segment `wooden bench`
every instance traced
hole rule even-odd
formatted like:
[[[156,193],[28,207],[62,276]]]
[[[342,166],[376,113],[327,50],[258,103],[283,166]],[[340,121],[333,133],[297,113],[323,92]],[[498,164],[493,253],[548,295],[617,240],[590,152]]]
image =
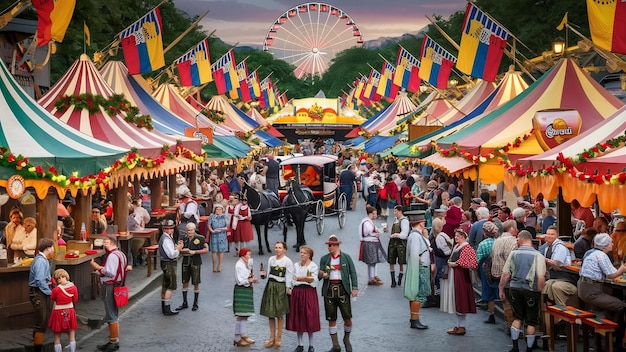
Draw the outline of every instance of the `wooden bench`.
[[[158,245],[152,245],[150,246],[146,246],[141,248],[140,251],[146,254],[147,273],[147,277],[151,277],[152,270],[156,270],[157,268],[158,254]]]
[[[583,324],[583,319],[588,318],[594,318],[596,314],[586,311],[571,306],[549,305],[546,310],[549,315],[549,329],[550,333],[549,338],[549,351],[554,351],[555,329],[555,318],[559,318],[565,322],[568,326],[567,333],[567,352],[576,352],[576,344],[578,340],[578,326]]]
[[[605,337],[605,347],[604,351],[613,351],[613,338],[612,340],[613,333],[618,326],[618,324],[608,319],[594,318],[583,318],[583,331],[584,335],[583,346],[584,351],[589,351],[589,328],[592,328],[594,332],[594,351],[601,351],[601,335]]]

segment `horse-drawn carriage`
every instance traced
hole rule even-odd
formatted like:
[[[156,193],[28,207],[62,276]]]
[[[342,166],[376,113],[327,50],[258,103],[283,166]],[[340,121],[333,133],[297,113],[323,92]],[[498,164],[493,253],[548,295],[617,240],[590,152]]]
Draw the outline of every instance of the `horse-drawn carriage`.
[[[347,200],[345,194],[339,194],[337,185],[336,162],[338,158],[332,155],[321,154],[323,155],[296,156],[285,160],[280,163],[282,170],[281,181],[286,181],[288,186],[286,190],[279,190],[279,195],[282,201],[291,189],[300,185],[310,189],[315,203],[314,211],[310,211],[307,220],[315,220],[318,235],[322,235],[324,228],[324,215],[337,215],[340,228],[344,228],[347,206]],[[295,180],[299,182],[289,182],[289,180]]]
[[[318,235],[322,234],[324,230],[324,215],[337,215],[340,228],[344,228],[347,206],[347,200],[345,194],[338,195],[336,175],[336,165],[337,157],[332,155],[312,155],[310,156],[297,156],[283,159],[280,164],[281,168],[281,187],[277,198],[269,189],[259,193],[248,185],[244,185],[244,192],[247,196],[248,202],[252,210],[253,217],[252,222],[256,227],[259,244],[259,254],[263,254],[260,232],[260,226],[265,225],[265,239],[267,251],[271,252],[267,237],[267,229],[276,223],[282,223],[285,241],[286,237],[288,224],[292,224],[296,227],[297,235],[297,241],[294,249],[306,244],[304,237],[304,225],[306,221],[315,221]]]

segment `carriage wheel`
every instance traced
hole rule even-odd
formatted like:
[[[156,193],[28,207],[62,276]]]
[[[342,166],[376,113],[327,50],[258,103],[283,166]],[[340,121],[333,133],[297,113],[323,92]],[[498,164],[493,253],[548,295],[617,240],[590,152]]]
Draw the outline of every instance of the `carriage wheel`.
[[[324,217],[325,209],[323,201],[321,199],[317,201],[316,208],[316,212],[315,216],[316,220],[316,228],[319,236],[323,233],[324,229]]]
[[[339,227],[342,228],[345,226],[346,217],[347,205],[347,200],[346,195],[345,193],[341,193],[338,200],[337,207],[337,208]]]

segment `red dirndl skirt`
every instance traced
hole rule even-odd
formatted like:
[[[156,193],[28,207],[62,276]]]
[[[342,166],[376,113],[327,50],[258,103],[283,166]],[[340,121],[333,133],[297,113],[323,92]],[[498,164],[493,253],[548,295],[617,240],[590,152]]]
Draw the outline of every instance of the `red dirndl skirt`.
[[[320,331],[320,319],[318,299],[317,290],[309,285],[298,285],[293,288],[290,301],[289,313],[287,314],[286,325],[286,329],[290,331],[313,333],[314,332]]]
[[[77,321],[75,312],[75,308],[66,308],[64,309],[53,309],[51,313],[50,318],[48,325],[53,332],[58,333],[66,333],[72,330],[77,330]]]

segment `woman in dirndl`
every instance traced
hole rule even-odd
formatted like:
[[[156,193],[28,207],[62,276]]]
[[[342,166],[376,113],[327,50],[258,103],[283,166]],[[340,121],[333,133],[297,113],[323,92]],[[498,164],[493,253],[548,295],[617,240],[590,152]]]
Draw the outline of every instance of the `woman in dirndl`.
[[[303,334],[307,332],[309,340],[309,352],[314,351],[313,344],[313,336],[314,332],[320,331],[320,320],[319,307],[316,288],[318,283],[318,275],[319,269],[317,264],[313,262],[313,249],[307,246],[302,246],[299,248],[301,261],[294,264],[293,286],[286,326],[287,330],[297,332],[298,346],[294,352],[303,352]]]
[[[76,287],[70,280],[68,272],[63,269],[56,269],[53,275],[58,284],[52,291],[50,299],[54,302],[48,325],[54,333],[54,348],[55,352],[62,352],[62,347],[60,337],[61,333],[67,333],[69,337],[69,346],[70,352],[76,352],[76,347],[75,332],[77,328],[77,322],[74,305],[78,300],[78,292]]]
[[[456,244],[448,261],[448,270],[441,281],[441,305],[440,310],[451,314],[456,314],[456,326],[446,332],[451,335],[465,335],[466,331],[466,314],[476,314],[476,307],[473,289],[470,274],[470,269],[476,269],[478,265],[476,258],[476,254],[474,250],[467,241],[468,234],[460,229],[455,229],[455,240]]]
[[[235,327],[235,334],[234,345],[238,347],[246,347],[256,342],[247,336],[247,321],[248,317],[254,314],[254,309],[253,284],[258,283],[258,279],[254,277],[252,270],[252,256],[250,248],[243,248],[238,251],[239,259],[235,266],[235,284],[233,296],[233,310],[236,318]]]
[[[387,263],[387,256],[380,242],[380,232],[373,223],[373,219],[377,218],[377,212],[376,208],[369,205],[366,205],[367,216],[361,221],[359,228],[359,237],[361,242],[361,246],[359,256],[359,260],[367,264],[368,268],[368,285],[382,285],[383,283],[381,279],[377,276],[376,269],[376,263]]]
[[[251,210],[248,205],[246,197],[241,193],[237,193],[238,203],[234,208],[233,231],[234,241],[236,244],[236,248],[241,248],[247,246],[247,243],[254,239],[254,235],[251,222],[252,217]]]
[[[286,249],[286,243],[281,241],[277,241],[274,248],[276,255],[269,258],[267,266],[269,272],[268,279],[263,295],[260,308],[260,314],[269,318],[269,325],[270,335],[269,339],[265,342],[264,347],[268,348],[272,347],[277,348],[281,348],[281,342],[284,316],[289,312],[289,297],[293,284],[292,278],[294,271],[294,267],[292,261],[285,255]]]
[[[216,204],[214,207],[214,213],[210,215],[208,222],[208,228],[210,236],[209,239],[209,248],[212,254],[212,265],[213,272],[221,272],[224,254],[228,249],[228,241],[226,231],[228,227],[228,221],[227,217],[224,213],[224,207],[220,204]]]

